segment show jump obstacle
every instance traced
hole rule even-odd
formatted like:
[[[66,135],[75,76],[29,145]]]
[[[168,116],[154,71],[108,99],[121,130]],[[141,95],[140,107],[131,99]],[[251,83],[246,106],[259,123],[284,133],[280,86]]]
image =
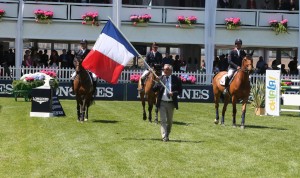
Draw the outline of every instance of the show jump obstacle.
[[[283,82],[290,82],[294,83],[295,82],[299,83],[300,81],[300,80],[293,80],[281,79],[281,74],[280,70],[267,70],[266,73],[266,88],[265,103],[266,115],[279,116],[280,116],[280,112],[284,111],[299,112],[300,112],[300,107],[298,110],[290,109],[281,109],[281,97],[283,101],[283,105],[290,106],[300,106],[300,95],[292,94],[282,94],[281,96],[281,89],[293,89],[300,90],[300,86],[281,86],[282,81]]]

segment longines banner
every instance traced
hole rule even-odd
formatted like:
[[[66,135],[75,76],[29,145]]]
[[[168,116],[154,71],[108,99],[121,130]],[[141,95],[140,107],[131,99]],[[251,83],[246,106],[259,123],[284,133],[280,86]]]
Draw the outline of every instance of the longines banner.
[[[135,101],[139,101],[139,95],[137,89],[137,84],[133,83],[111,85],[113,84],[106,84],[98,83],[96,93],[96,100],[104,100]],[[182,94],[179,98],[180,101],[187,102],[209,102],[209,103],[213,102],[213,97],[212,86],[188,85],[183,85],[183,90]],[[59,86],[55,93],[59,99],[73,99],[76,97],[69,93],[70,85],[68,82],[60,82]],[[0,80],[0,97],[8,97],[13,95],[11,93],[13,89],[12,86],[12,81],[6,80]]]

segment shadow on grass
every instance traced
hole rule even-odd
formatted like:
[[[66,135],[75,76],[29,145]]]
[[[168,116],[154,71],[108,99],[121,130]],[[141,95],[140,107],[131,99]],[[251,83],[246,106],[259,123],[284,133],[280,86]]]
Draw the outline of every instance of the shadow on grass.
[[[288,130],[286,128],[274,127],[263,126],[255,125],[246,125],[245,128],[249,128],[260,129],[267,129],[282,130]]]
[[[154,138],[121,138],[124,140],[134,140],[139,141],[137,140],[144,141],[149,141],[149,140],[153,141],[157,141],[162,142],[162,139]],[[199,141],[183,140],[177,140],[171,139],[167,142],[171,142],[186,143],[201,143],[204,141]]]
[[[187,126],[191,124],[189,123],[182,122],[174,121],[173,120],[173,124],[178,125],[183,125]]]
[[[112,123],[113,124],[118,122],[120,121],[110,120],[95,120],[92,122],[99,123]]]

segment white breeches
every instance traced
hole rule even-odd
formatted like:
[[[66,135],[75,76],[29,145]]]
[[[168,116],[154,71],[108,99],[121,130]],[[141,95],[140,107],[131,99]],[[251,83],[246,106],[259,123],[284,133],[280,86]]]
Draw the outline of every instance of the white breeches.
[[[72,73],[71,76],[71,80],[75,80],[76,75],[76,71]],[[92,73],[92,77],[93,81],[97,81],[97,77],[94,73],[90,72]]]
[[[228,71],[228,78],[231,79],[236,70],[236,69],[229,68]]]
[[[145,70],[142,75],[141,78],[143,78],[144,80],[144,78],[150,71],[149,70]]]

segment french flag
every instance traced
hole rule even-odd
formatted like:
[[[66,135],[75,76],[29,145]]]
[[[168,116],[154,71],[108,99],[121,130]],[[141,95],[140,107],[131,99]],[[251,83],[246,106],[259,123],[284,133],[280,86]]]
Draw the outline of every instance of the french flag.
[[[120,75],[124,68],[130,60],[134,57],[140,55],[136,51],[132,46],[110,20],[109,20],[104,27],[97,40],[93,48],[86,57],[83,62],[82,65],[85,69],[89,70],[94,73],[100,78],[112,84],[116,84]]]

